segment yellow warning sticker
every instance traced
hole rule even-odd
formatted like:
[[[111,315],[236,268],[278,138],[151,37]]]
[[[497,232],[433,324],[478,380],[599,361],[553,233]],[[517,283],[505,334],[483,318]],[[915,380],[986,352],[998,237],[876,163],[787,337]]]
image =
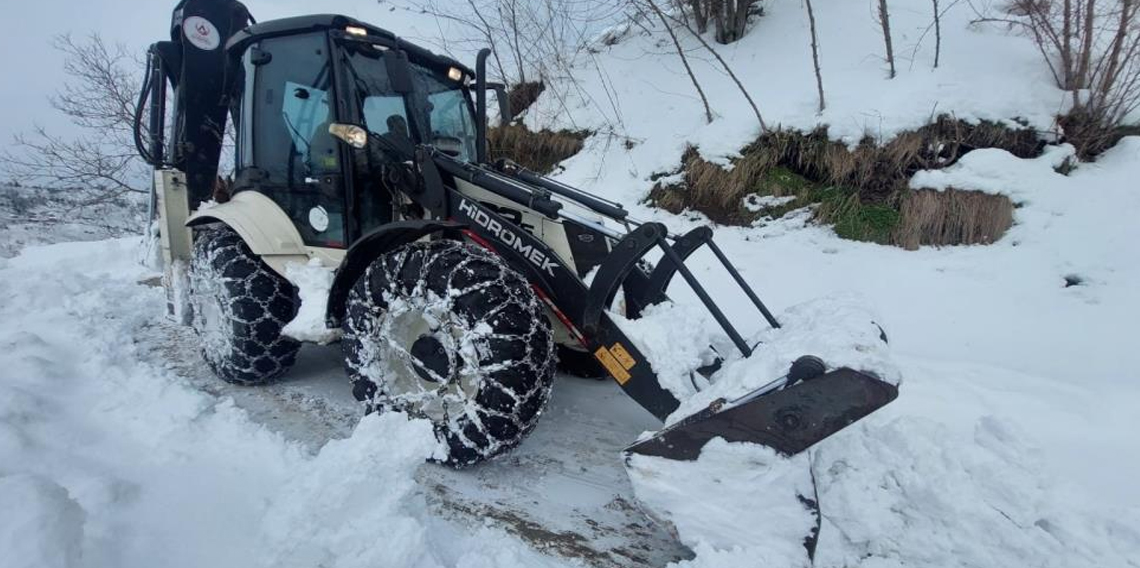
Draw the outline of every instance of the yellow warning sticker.
[[[622,366],[626,370],[633,368],[636,362],[632,356],[628,352],[621,343],[615,343],[610,349],[612,355]]]
[[[631,376],[626,369],[614,356],[606,347],[602,346],[595,351],[594,356],[601,363],[620,385],[624,385],[630,380]]]

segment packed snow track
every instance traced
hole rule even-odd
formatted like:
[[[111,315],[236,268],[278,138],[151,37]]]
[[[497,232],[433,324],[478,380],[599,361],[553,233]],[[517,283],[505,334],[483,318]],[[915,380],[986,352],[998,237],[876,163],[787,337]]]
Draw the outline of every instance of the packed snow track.
[[[692,553],[639,511],[621,461],[620,450],[643,431],[656,429],[659,423],[611,383],[560,375],[555,383],[554,394],[537,427],[516,450],[500,458],[459,470],[427,463],[417,469],[415,478],[433,514],[465,524],[486,522],[514,534],[538,550],[601,567],[636,566],[663,566],[673,561],[692,557]],[[167,362],[176,373],[198,389],[219,397],[230,397],[256,421],[315,452],[330,440],[350,436],[362,413],[344,373],[339,345],[305,345],[294,368],[278,383],[253,388],[230,385],[215,378],[201,360],[195,336],[189,329],[160,321],[161,332],[148,338],[146,348]]]

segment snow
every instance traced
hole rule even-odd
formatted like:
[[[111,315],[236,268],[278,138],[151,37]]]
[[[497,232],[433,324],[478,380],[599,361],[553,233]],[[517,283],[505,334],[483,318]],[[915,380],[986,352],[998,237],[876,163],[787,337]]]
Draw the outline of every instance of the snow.
[[[744,208],[752,212],[760,212],[768,208],[781,206],[796,200],[795,196],[786,196],[780,197],[768,195],[759,195],[753,194],[745,197],[743,201]]]
[[[891,26],[897,60],[897,77],[889,79],[881,29],[870,3],[841,0],[814,1],[827,109],[819,113],[807,15],[802,2],[763,2],[764,15],[753,20],[748,35],[731,45],[717,45],[708,33],[704,39],[718,51],[753,98],[769,128],[794,128],[807,131],[826,124],[832,137],[853,145],[865,136],[886,141],[902,131],[922,126],[943,112],[968,121],[987,120],[1051,131],[1055,115],[1067,109],[1067,98],[1056,87],[1032,42],[996,26],[970,26],[976,15],[969,2],[944,6],[940,67],[933,68],[935,46],[930,3],[906,2],[891,5]],[[603,133],[612,132],[637,144],[631,151],[613,157],[623,170],[636,172],[638,178],[676,169],[685,146],[696,145],[705,159],[723,163],[760,134],[760,124],[737,86],[699,42],[683,29],[677,34],[714,113],[714,121],[707,125],[702,105],[671,42],[655,18],[629,29],[615,45],[594,44],[598,53],[571,70],[578,84],[556,97],[550,88],[526,119],[528,125],[591,129],[602,133],[593,144],[619,147]],[[595,187],[613,185],[604,179],[598,180],[598,151],[587,151],[564,163],[573,179],[596,180]],[[642,31],[644,25],[655,31],[650,35]]]
[[[856,294],[837,294],[796,305],[775,316],[780,328],[766,328],[747,338],[745,342],[754,347],[753,356],[744,358],[701,304],[678,304],[669,302],[649,307],[642,318],[632,321],[613,313],[609,314],[647,357],[663,385],[682,402],[666,422],[672,424],[703,409],[717,399],[733,400],[746,395],[787,374],[792,362],[805,354],[820,357],[830,370],[845,367],[870,373],[897,386],[901,381],[901,374],[891,357],[888,343],[880,338],[886,332],[877,322],[879,318],[866,308],[867,300]],[[723,364],[713,377],[712,385],[695,374],[696,368],[713,363],[718,353],[723,359]]]
[[[1094,504],[1059,497],[1055,480],[1043,471],[1039,454],[1010,422],[997,416],[986,416],[972,423],[972,432],[954,432],[946,426],[920,416],[904,416],[884,423],[864,426],[838,440],[822,442],[814,453],[814,466],[827,521],[817,554],[817,565],[840,566],[856,562],[878,566],[924,565],[929,566],[1134,566],[1140,532],[1123,519],[1113,519]]]
[[[70,497],[66,489],[49,479],[27,474],[0,476],[0,510],[6,513],[0,520],[0,548],[6,555],[5,566],[12,568],[63,568],[79,566],[85,518],[84,509]]]
[[[751,360],[728,363],[712,386],[690,397],[671,420],[700,408],[714,397],[741,393],[778,375],[791,359],[805,352],[875,370],[890,381],[905,377],[898,401],[809,450],[824,515],[816,566],[1135,566],[1140,554],[1140,494],[1133,478],[1140,465],[1133,433],[1140,430],[1140,375],[1132,328],[1140,309],[1140,263],[1135,253],[1140,227],[1129,220],[1139,213],[1140,138],[1127,138],[1094,163],[1081,163],[1066,177],[1053,167],[1071,153],[1067,147],[1051,147],[1042,158],[1024,160],[994,149],[973,152],[945,173],[919,172],[913,187],[936,185],[1003,192],[1016,199],[1015,226],[994,245],[903,250],[837,239],[828,228],[810,226],[799,216],[749,228],[719,228],[716,240],[786,326],[769,332],[710,255],[695,254],[689,264],[747,336],[768,338]],[[659,517],[684,518],[692,506],[670,494],[691,491],[696,501],[714,499],[722,490],[697,487],[695,480],[741,473],[704,456],[689,471],[669,464],[642,464],[632,471],[638,494]],[[700,526],[677,525],[683,541],[700,543],[694,565],[723,565],[761,552],[707,541],[705,534],[732,530],[735,516],[754,507],[743,494],[719,519],[706,516]],[[684,316],[684,306],[700,305],[683,283],[670,288],[677,316],[660,318],[707,343],[717,341],[715,322]],[[678,233],[702,221],[635,207],[634,215],[663,221]],[[883,324],[891,344],[879,344],[869,320]],[[782,549],[776,538],[763,541],[763,551]],[[1066,288],[1066,276],[1079,276],[1082,283]],[[650,491],[638,477],[651,476]]]
[[[691,256],[690,266],[744,333],[765,343],[751,359],[730,358],[716,382],[697,393],[688,371],[708,361],[708,345],[728,354],[734,350],[680,281],[669,290],[674,303],[649,310],[642,320],[622,321],[670,390],[687,400],[675,418],[715,397],[739,395],[785,372],[790,361],[805,352],[903,381],[899,400],[790,461],[757,446],[711,442],[697,462],[677,463],[635,456],[630,471],[636,494],[655,517],[672,524],[697,556],[676,566],[799,565],[804,514],[794,496],[809,463],[824,515],[816,566],[1137,567],[1140,556],[1140,459],[1134,434],[1140,430],[1140,355],[1134,347],[1139,303],[1140,138],[1133,137],[1066,176],[1055,171],[1072,149],[1051,146],[1041,158],[1023,160],[996,149],[971,152],[950,169],[915,174],[912,188],[969,189],[1010,196],[1017,204],[1014,227],[995,245],[905,250],[839,240],[829,228],[808,225],[805,211],[749,228],[718,228],[716,240],[785,326],[772,332],[706,251]],[[36,247],[28,243],[107,237],[101,229],[41,225],[14,218],[0,238],[0,265],[0,558],[12,566],[255,566],[259,565],[554,566],[566,563],[554,546],[545,555],[483,521],[489,508],[447,518],[429,511],[424,485],[464,488],[498,502],[523,494],[544,528],[559,532],[574,522],[564,503],[598,502],[599,517],[617,500],[598,463],[620,459],[588,452],[624,433],[610,418],[596,418],[571,455],[572,475],[548,474],[554,452],[581,415],[547,413],[518,453],[474,472],[447,472],[416,465],[435,450],[423,424],[394,415],[369,417],[345,440],[318,443],[315,455],[298,438],[267,429],[282,407],[254,416],[255,390],[188,384],[183,368],[198,360],[143,347],[162,333],[163,292],[137,283],[154,275],[133,264],[139,247],[130,239]],[[968,120],[1013,121],[1046,131],[1066,104],[1030,42],[999,29],[968,26],[969,3],[954,4],[943,20],[942,66],[933,70],[928,3],[891,3],[900,76],[886,79],[880,34],[868,3],[816,0],[828,110],[817,114],[805,15],[799,2],[769,2],[743,42],[718,48],[754,96],[769,124],[807,129],[825,123],[839,140],[886,139],[943,112]],[[675,170],[685,144],[696,143],[705,157],[723,162],[756,136],[759,127],[737,89],[695,41],[680,34],[717,117],[708,125],[666,35],[631,26],[617,44],[593,54],[601,69],[580,69],[567,106],[546,95],[526,119],[530,125],[599,129],[559,179],[626,204],[634,217],[664,222],[677,233],[704,222],[700,215],[676,216],[641,205],[653,173]],[[341,8],[412,38],[412,15],[356,0]],[[567,392],[580,409],[639,411],[603,398],[618,396],[592,384]],[[262,6],[250,4],[261,20],[307,11],[301,4]],[[633,143],[631,150],[607,135],[605,119],[621,119],[615,133]],[[883,325],[891,342],[883,345],[872,322]],[[621,525],[591,539],[616,538]],[[612,107],[582,101],[617,101]]]
[[[287,263],[285,269],[287,279],[297,288],[301,304],[297,314],[283,329],[283,334],[298,340],[322,344],[329,344],[339,339],[341,330],[326,327],[325,317],[329,293],[335,277],[335,268],[324,267],[319,259],[314,258],[305,264],[294,262]]]
[[[283,488],[264,518],[260,547],[269,552],[262,560],[265,566],[431,566],[428,529],[417,519],[414,498],[415,481],[410,473],[428,458],[441,454],[431,426],[427,421],[410,421],[398,414],[365,417],[351,438],[328,443],[314,460],[303,465]],[[344,531],[345,526],[374,527],[364,531]],[[384,546],[378,546],[378,535],[385,540]]]
[[[687,398],[695,392],[696,386],[706,383],[696,370],[715,361],[718,354],[732,348],[730,343],[725,344],[715,333],[715,322],[707,311],[698,305],[679,305],[668,302],[647,307],[639,318],[631,320],[611,311],[609,315],[647,358],[654,372],[663,386],[679,399]]]
[[[1075,163],[1075,149],[1070,145],[1047,146],[1041,157],[1020,160],[1005,150],[990,148],[969,152],[953,165],[941,170],[928,170],[917,172],[909,182],[912,189],[932,189],[943,191],[950,188],[979,191],[990,194],[1005,195],[1017,201],[1029,199],[1041,191],[1042,186],[1064,182],[1065,176],[1056,171],[1067,163]]]
[[[193,388],[142,346],[164,312],[163,291],[138,282],[154,276],[134,262],[142,242],[134,238],[25,248],[20,256],[0,261],[0,439],[0,544],[5,566],[170,567],[231,566],[420,566],[547,566],[553,563],[498,529],[461,527],[428,514],[425,500],[413,481],[415,472],[438,448],[430,425],[394,414],[364,418],[350,439],[329,443],[316,455],[256,423],[228,397],[218,398]]]
[[[730,444],[719,438],[706,444],[699,460],[694,462],[675,461],[635,454],[631,456],[628,470],[638,498],[645,508],[657,518],[676,527],[682,541],[697,553],[696,561],[678,563],[678,567],[695,567],[807,566],[807,556],[802,540],[814,528],[815,521],[796,495],[813,496],[807,460],[802,457],[786,459],[767,447],[751,444]]]

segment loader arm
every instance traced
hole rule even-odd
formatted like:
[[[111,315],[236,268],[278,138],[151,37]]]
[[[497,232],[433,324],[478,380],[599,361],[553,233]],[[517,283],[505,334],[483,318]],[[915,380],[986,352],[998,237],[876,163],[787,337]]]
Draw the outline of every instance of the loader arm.
[[[679,401],[660,384],[647,359],[604,311],[574,270],[567,266],[547,244],[512,223],[491,209],[453,189],[449,189],[449,220],[465,226],[464,233],[475,242],[508,259],[509,263],[524,274],[539,293],[541,299],[585,349],[592,353],[628,396],[663,422],[679,405]]]

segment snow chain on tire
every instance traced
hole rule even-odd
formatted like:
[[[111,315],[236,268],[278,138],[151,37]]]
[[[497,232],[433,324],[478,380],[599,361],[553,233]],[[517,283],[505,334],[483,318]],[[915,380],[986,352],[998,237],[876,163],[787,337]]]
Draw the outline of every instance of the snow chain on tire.
[[[228,228],[210,228],[196,233],[190,269],[190,301],[192,308],[192,325],[201,339],[204,358],[216,375],[228,382],[245,385],[263,384],[280,376],[290,369],[301,346],[300,342],[281,335],[282,329],[297,313],[299,302],[295,288],[254,254],[238,234]]]
[[[394,409],[433,421],[438,438],[449,447],[448,464],[467,465],[498,455],[516,446],[532,430],[548,400],[556,366],[552,331],[541,302],[526,280],[492,252],[470,244],[443,240],[408,244],[375,260],[353,287],[348,298],[342,343],[347,371],[354,384],[354,394],[370,411]]]

